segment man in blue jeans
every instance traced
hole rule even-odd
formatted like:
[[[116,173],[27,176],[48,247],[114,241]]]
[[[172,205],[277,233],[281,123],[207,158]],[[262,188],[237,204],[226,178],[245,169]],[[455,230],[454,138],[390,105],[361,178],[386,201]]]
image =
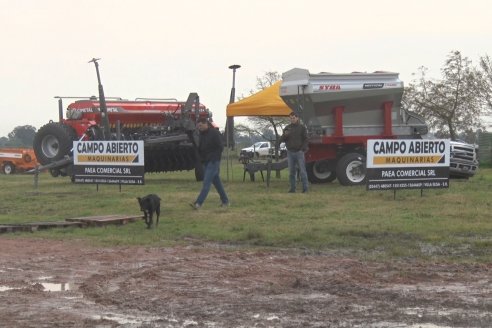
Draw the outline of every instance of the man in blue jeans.
[[[190,205],[195,209],[199,209],[203,204],[210,190],[212,183],[220,196],[222,207],[229,207],[229,201],[220,178],[220,164],[223,147],[220,132],[209,124],[208,120],[205,118],[200,118],[197,123],[197,127],[199,131],[199,140],[198,151],[204,167],[204,176],[202,188],[195,202]]]
[[[285,142],[287,150],[287,155],[289,171],[290,188],[288,192],[291,193],[295,193],[296,189],[296,184],[297,170],[299,170],[304,194],[308,192],[308,181],[305,163],[304,153],[308,148],[307,128],[304,125],[300,123],[298,115],[294,112],[290,112],[289,118],[291,122],[284,130],[279,142]]]

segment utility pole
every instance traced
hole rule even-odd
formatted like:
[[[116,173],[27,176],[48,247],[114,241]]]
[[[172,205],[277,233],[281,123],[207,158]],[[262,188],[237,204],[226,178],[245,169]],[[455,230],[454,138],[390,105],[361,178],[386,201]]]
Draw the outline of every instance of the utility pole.
[[[227,117],[226,126],[226,137],[227,157],[227,181],[229,181],[229,149],[235,150],[234,149],[234,117],[230,116],[232,117]],[[232,86],[230,96],[229,104],[234,103],[235,99],[235,84],[236,70],[240,68],[241,66],[237,64],[229,65],[229,69],[233,69],[233,73]],[[231,174],[232,172],[232,162],[231,164]]]
[[[101,120],[103,124],[104,138],[106,140],[110,140],[111,135],[110,131],[109,118],[108,118],[106,102],[103,87],[101,81],[99,70],[98,62],[101,58],[94,58],[88,62],[90,63],[94,63],[96,69],[98,84],[99,96],[99,100],[101,115]]]

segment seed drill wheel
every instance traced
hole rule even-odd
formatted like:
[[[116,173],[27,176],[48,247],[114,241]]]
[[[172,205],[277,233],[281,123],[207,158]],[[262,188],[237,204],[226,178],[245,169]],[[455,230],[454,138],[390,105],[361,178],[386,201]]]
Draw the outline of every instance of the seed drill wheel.
[[[78,139],[74,130],[74,129],[69,126],[60,123],[50,122],[39,129],[35,136],[33,143],[34,151],[39,162],[43,165],[45,165],[58,160],[63,159],[65,155],[69,155],[73,145],[73,141]]]
[[[186,143],[163,143],[161,144],[146,145],[144,153],[145,161],[145,173],[158,172],[165,172],[184,171],[195,170],[195,177],[197,181],[203,181],[204,172],[203,167],[200,161],[196,150],[193,145]]]

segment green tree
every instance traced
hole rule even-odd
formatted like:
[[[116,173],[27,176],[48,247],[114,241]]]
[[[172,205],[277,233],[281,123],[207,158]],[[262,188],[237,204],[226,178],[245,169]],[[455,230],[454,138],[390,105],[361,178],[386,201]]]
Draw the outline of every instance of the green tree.
[[[20,146],[32,147],[34,137],[36,132],[36,128],[30,125],[26,125],[22,126],[19,126],[15,127],[13,131],[8,134],[9,140],[13,142],[17,139],[20,144],[18,145]]]
[[[247,144],[253,142],[260,140],[275,141],[275,135],[270,124],[265,120],[264,120],[257,124],[255,123],[252,125],[240,124],[236,125],[235,130],[236,134],[237,134],[236,138],[239,139],[247,140]]]
[[[485,111],[483,97],[486,87],[482,72],[475,68],[467,57],[463,57],[459,51],[454,51],[449,54],[441,71],[442,76],[440,80],[433,80],[427,77],[427,68],[421,66],[418,78],[406,88],[403,101],[403,106],[423,116],[427,121],[431,130],[441,137],[449,137],[454,140],[460,135],[470,135],[475,130],[482,127],[481,118]]]
[[[8,138],[6,137],[0,137],[0,147],[2,147],[6,146],[8,142]]]
[[[489,114],[492,114],[492,63],[490,57],[486,55],[480,58],[480,65],[482,70],[484,86],[483,94],[484,100],[488,106],[488,110]]]

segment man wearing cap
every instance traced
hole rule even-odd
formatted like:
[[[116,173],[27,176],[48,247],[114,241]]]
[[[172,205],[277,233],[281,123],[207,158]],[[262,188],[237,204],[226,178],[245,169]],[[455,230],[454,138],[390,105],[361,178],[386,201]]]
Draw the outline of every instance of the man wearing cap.
[[[291,123],[286,126],[280,139],[279,143],[285,142],[287,150],[287,155],[289,170],[289,176],[290,186],[289,193],[295,193],[296,189],[296,182],[297,170],[299,170],[303,189],[303,193],[308,192],[308,182],[304,154],[308,149],[308,145],[307,130],[305,126],[301,124],[297,113],[291,111],[289,118]]]

